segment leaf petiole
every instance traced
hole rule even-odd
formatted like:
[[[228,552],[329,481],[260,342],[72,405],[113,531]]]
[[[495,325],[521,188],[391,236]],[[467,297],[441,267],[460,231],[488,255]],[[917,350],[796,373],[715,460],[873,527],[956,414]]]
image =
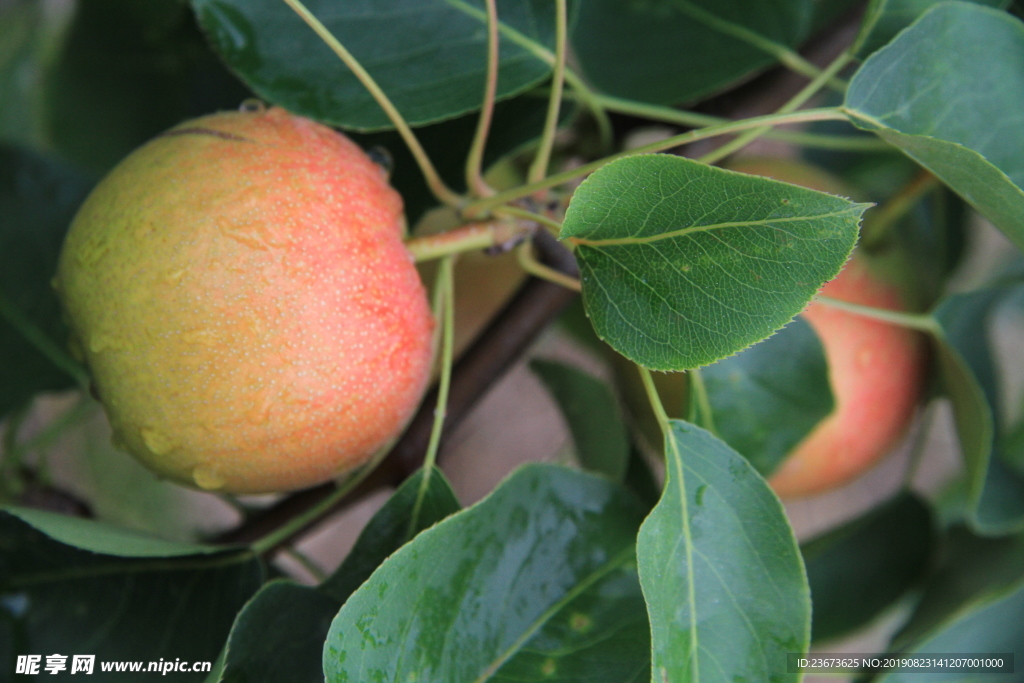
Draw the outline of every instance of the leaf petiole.
[[[936,319],[930,314],[914,314],[856,304],[825,296],[817,295],[814,301],[856,314],[932,334],[939,338],[943,337],[942,327]]]

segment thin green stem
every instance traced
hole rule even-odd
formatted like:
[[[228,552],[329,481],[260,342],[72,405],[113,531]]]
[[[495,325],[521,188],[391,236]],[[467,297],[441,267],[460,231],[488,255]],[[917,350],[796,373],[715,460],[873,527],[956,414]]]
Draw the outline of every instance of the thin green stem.
[[[729,119],[657,105],[647,104],[605,95],[598,94],[594,97],[607,111],[636,116],[677,125],[697,127],[718,125],[728,123]],[[843,151],[882,151],[893,149],[888,143],[875,137],[846,136],[770,129],[765,133],[765,137],[807,147]]]
[[[910,490],[926,452],[926,442],[936,417],[935,402],[925,406],[924,414],[921,418],[912,448],[903,481],[903,490]]]
[[[498,21],[496,0],[485,0],[487,11],[488,52],[484,96],[477,127],[466,161],[465,175],[467,187],[478,196],[490,196],[495,193],[484,180],[482,172],[482,162],[494,110],[498,78],[499,46]]]
[[[690,528],[684,469],[677,442],[672,433],[671,421],[662,403],[649,370],[641,366],[637,365],[649,402],[662,429],[665,441],[666,459],[666,472],[669,478],[674,477],[680,494],[678,498],[679,502],[687,576],[690,626],[689,643],[689,650],[693,668],[691,680],[700,681],[697,654],[698,650],[696,615],[696,610],[692,608],[696,603],[696,590],[693,572],[693,541]],[[666,496],[670,482],[666,480]]]
[[[566,55],[567,33],[567,0],[556,0],[556,47],[552,83],[545,123],[539,145],[527,176],[528,182],[539,181],[546,176],[555,137],[563,91]]]
[[[434,419],[422,470],[423,475],[410,518],[406,537],[411,539],[417,527],[420,511],[429,487],[431,474],[435,466],[446,415],[451,379],[454,352],[455,308],[454,297],[453,256],[448,256],[441,262],[438,277],[439,304],[443,310],[443,335],[440,372],[437,401],[434,414]]]
[[[338,503],[353,491],[380,463],[391,449],[397,437],[392,439],[378,450],[368,462],[359,468],[342,481],[333,492],[318,503],[302,513],[297,515],[275,530],[270,532],[250,545],[251,552],[257,555],[262,555],[276,548],[325,515]]]
[[[541,181],[524,185],[468,204],[463,211],[464,215],[471,217],[484,215],[493,208],[530,195],[535,192],[557,186],[593,172],[610,162],[626,157],[662,151],[704,139],[765,126],[828,120],[847,120],[846,115],[837,107],[810,109],[782,114],[778,113],[697,129],[654,143],[615,154],[568,171],[550,176]]]
[[[710,401],[706,386],[703,380],[702,374],[699,369],[695,368],[687,371],[688,378],[691,391],[697,411],[697,424],[713,434],[717,435],[717,430],[715,425]]]
[[[318,566],[304,553],[292,545],[282,547],[281,552],[290,557],[306,570],[318,583],[322,583],[327,578],[327,574]]]
[[[568,67],[564,74],[565,81],[571,87],[576,98],[583,103],[595,120],[598,130],[598,136],[603,149],[607,150],[612,148],[614,137],[611,121],[606,110],[601,105],[598,100],[598,94],[588,88],[584,80]]]
[[[0,317],[5,318],[13,328],[54,365],[65,372],[73,378],[78,386],[84,390],[88,390],[89,384],[89,375],[85,369],[47,336],[38,326],[11,303],[0,292]]]
[[[302,18],[346,65],[353,73],[381,107],[405,142],[421,170],[428,186],[439,201],[449,206],[459,206],[464,199],[447,187],[405,119],[372,77],[355,58],[305,6],[300,0],[282,0]]]
[[[593,94],[579,76],[570,70],[566,68],[565,81],[579,94],[579,99],[585,103],[597,120],[602,142],[607,147],[612,143],[612,134],[611,125],[606,113],[593,101]],[[499,24],[499,32],[511,42],[521,47],[554,68],[556,61],[555,55],[545,47],[507,24]],[[482,22],[486,21],[486,13],[462,0],[446,0],[449,5]]]
[[[517,260],[524,271],[531,275],[559,285],[577,292],[582,292],[580,280],[565,274],[546,265],[537,260],[533,254],[531,241],[526,241],[517,248]]]
[[[438,395],[433,425],[424,461],[424,469],[434,468],[445,419],[450,386],[454,343],[454,290],[453,267],[454,257],[448,256],[441,262],[439,277],[443,283],[444,300],[443,305],[443,323],[444,327]]]
[[[914,178],[875,210],[869,213],[865,218],[861,233],[861,246],[869,249],[878,244],[885,237],[889,230],[911,211],[924,196],[941,186],[937,178],[926,170],[921,170]]]
[[[943,334],[941,326],[931,314],[914,314],[856,304],[825,296],[818,295],[813,301],[839,309],[867,317],[940,336]]]
[[[718,31],[742,41],[776,58],[782,64],[791,70],[812,79],[817,79],[822,75],[822,71],[788,47],[743,26],[722,18],[686,0],[676,0],[675,6],[685,13]],[[825,83],[841,92],[845,91],[847,84],[833,74],[825,78]]]
[[[561,228],[561,223],[544,215],[519,207],[510,205],[498,208],[493,211],[493,215],[497,217],[512,217],[533,222],[546,227],[550,229],[556,237],[560,234]]]
[[[670,437],[671,431],[670,417],[668,416],[649,370],[643,366],[637,365],[648,400],[666,439],[672,441]]]
[[[50,445],[66,431],[91,414],[96,406],[84,393],[79,395],[75,403],[56,419],[52,421],[38,433],[22,442],[15,444],[9,454],[15,464],[19,463],[24,456],[36,449],[45,448]]]
[[[531,231],[530,227],[520,225],[518,221],[500,220],[491,220],[470,223],[442,233],[413,238],[405,242],[405,247],[416,262],[427,261],[469,251],[477,251],[496,246],[502,246],[520,239]]]
[[[849,52],[844,51],[823,71],[795,95],[778,110],[777,114],[786,114],[794,112],[802,106],[812,97],[827,83],[829,78],[837,73],[848,64],[852,57]],[[758,127],[740,136],[719,148],[701,157],[699,161],[710,164],[715,163],[744,147],[771,129],[767,127]]]

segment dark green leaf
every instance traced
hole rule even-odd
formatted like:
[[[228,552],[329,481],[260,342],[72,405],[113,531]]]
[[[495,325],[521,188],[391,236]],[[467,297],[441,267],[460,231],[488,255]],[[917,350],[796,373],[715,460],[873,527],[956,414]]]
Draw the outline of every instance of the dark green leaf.
[[[763,476],[768,476],[800,441],[833,409],[834,403],[828,377],[828,368],[822,344],[809,324],[799,317],[775,335],[736,355],[702,370],[717,432],[724,441],[750,461]]]
[[[988,321],[993,307],[1006,293],[1006,289],[989,289],[947,297],[936,309],[935,316],[944,331],[938,350],[938,358],[946,391],[952,402],[957,430],[965,460],[969,483],[968,521],[977,532],[985,534],[1004,534],[1024,529],[1024,479],[1007,466],[995,451],[994,436],[999,433],[998,416],[998,394],[987,334]]]
[[[862,33],[857,40],[860,55],[865,56],[880,48],[891,40],[902,30],[911,24],[926,11],[942,0],[873,0],[862,24]],[[967,0],[976,4],[1004,9],[1010,4],[1010,0]]]
[[[397,551],[351,596],[334,621],[324,649],[324,668],[328,682],[373,680],[499,681],[548,680],[591,682],[647,680],[649,632],[635,566],[634,539],[644,511],[633,498],[603,478],[554,466],[528,465],[520,469],[480,503],[445,520]]]
[[[169,557],[218,553],[223,550],[212,546],[168,541],[157,537],[107,524],[30,508],[13,507],[4,509],[5,514],[16,518],[47,535],[52,539],[66,545],[89,552],[122,557]]]
[[[14,670],[13,655],[31,653],[96,654],[94,681],[124,680],[124,674],[102,674],[101,662],[130,660],[147,662],[169,657],[193,661],[212,661],[217,657],[237,612],[263,581],[262,563],[245,549],[215,549],[173,544],[143,537],[82,520],[60,521],[42,513],[0,511],[0,631],[8,628],[11,639],[0,638],[0,665],[6,673]],[[180,680],[202,681],[205,674],[178,675]],[[95,551],[69,546],[66,539]]]
[[[648,102],[671,104],[694,100],[718,90],[775,61],[769,53],[738,37],[736,32],[747,32],[784,46],[795,46],[803,39],[808,28],[813,3],[808,0],[776,0],[772,2],[725,3],[714,0],[591,0],[582,3],[573,33],[573,45],[588,79],[599,89],[613,95]]]
[[[804,544],[801,549],[805,560],[813,605],[812,640],[817,641],[833,639],[867,624],[925,576],[934,548],[933,520],[926,504],[913,494],[901,494],[866,514]]]
[[[22,150],[0,145],[0,298],[24,316],[53,343],[63,346],[67,334],[61,320],[60,307],[51,285],[64,235],[74,213],[89,189],[90,183],[65,166]],[[71,377],[55,366],[31,344],[0,313],[0,418],[39,391],[65,388],[72,384]]]
[[[342,604],[366,580],[383,561],[419,533],[459,510],[460,506],[449,484],[440,470],[433,469],[425,490],[422,489],[424,470],[420,469],[403,483],[367,524],[343,563],[319,588]]]
[[[1024,144],[1024,90],[1015,86],[1024,80],[1024,24],[1004,12],[964,2],[950,2],[936,5],[886,47],[873,54],[856,73],[846,95],[846,108],[857,125],[873,131],[930,170],[1005,232],[1019,247],[1024,245],[1024,158],[1017,152]]]
[[[410,124],[423,125],[464,114],[481,107],[486,69],[486,13],[480,0],[370,0],[359,3],[339,3],[328,0],[309,0],[304,4],[346,48],[370,74]],[[390,129],[391,123],[373,98],[339,58],[285,3],[278,0],[192,0],[193,6],[215,49],[255,92],[267,100],[297,113],[334,125],[361,130]],[[502,26],[498,94],[502,100],[533,86],[549,75],[551,66],[537,54],[553,47],[555,12],[551,2],[499,0],[497,13]]]
[[[807,582],[796,542],[781,505],[768,486],[747,461],[704,430],[681,421],[674,421],[665,449],[667,477],[662,500],[641,527],[637,548],[639,569],[653,632],[653,672],[655,681],[798,681],[798,674],[785,674],[786,652],[806,652],[810,628],[810,603]]]
[[[1024,537],[1019,536],[996,539],[979,538],[961,527],[953,527],[948,534],[945,559],[929,581],[923,596],[910,620],[892,641],[891,650],[902,652],[1019,652],[1024,636],[1020,615],[1024,607]],[[902,674],[891,674],[881,679],[887,682],[911,680]]]
[[[581,464],[586,469],[603,474],[613,481],[621,482],[626,472],[630,453],[630,445],[624,422],[614,395],[604,382],[568,365],[549,361],[533,360],[530,368],[538,374],[557,401],[569,425]]]
[[[188,7],[178,0],[91,0],[80,3],[62,51],[47,75],[47,129],[56,148],[70,160],[100,174],[145,141],[188,117],[222,108],[234,108],[249,94],[216,60],[202,40]]]
[[[69,17],[69,11],[56,11],[52,5],[44,12],[44,4],[36,0],[17,0],[0,4],[0,95],[0,140],[36,148],[44,148],[46,139],[41,113],[44,95],[43,85],[46,56],[52,52]]]
[[[685,370],[717,361],[769,336],[796,316],[820,287],[838,273],[854,246],[861,214],[868,206],[797,186],[719,169],[671,155],[647,155],[622,158],[593,173],[575,192],[563,225],[562,236],[576,243],[586,309],[598,335],[626,357],[653,370]]]
[[[332,620],[340,608],[341,603],[316,589],[285,580],[275,580],[263,586],[237,616],[228,640],[227,655],[220,681],[228,683],[322,683],[324,679],[321,659],[324,641]]]

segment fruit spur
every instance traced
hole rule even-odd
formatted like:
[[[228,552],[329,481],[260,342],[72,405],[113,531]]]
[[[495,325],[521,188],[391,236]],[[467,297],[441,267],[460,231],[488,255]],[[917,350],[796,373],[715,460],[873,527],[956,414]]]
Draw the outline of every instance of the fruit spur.
[[[72,348],[86,364],[113,429],[115,443],[164,477],[204,489],[236,494],[297,490],[341,476],[366,462],[400,432],[420,401],[430,374],[433,322],[426,293],[403,242],[405,226],[401,197],[389,185],[386,173],[345,135],[283,109],[249,106],[184,122],[137,149],[104,178],[81,207],[66,237],[55,282],[72,332]]]

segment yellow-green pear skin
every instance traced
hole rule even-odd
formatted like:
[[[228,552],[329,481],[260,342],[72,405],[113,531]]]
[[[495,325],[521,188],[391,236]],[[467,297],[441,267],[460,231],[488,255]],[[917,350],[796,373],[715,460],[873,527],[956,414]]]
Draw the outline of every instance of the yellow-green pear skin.
[[[115,442],[163,476],[204,489],[240,493],[294,490],[327,481],[360,466],[400,432],[422,397],[431,369],[433,321],[424,289],[403,242],[402,198],[389,186],[385,173],[352,141],[329,128],[277,108],[213,114],[181,124],[136,150],[99,183],[74,219],[64,245],[55,282],[79,349],[112,425]]]

